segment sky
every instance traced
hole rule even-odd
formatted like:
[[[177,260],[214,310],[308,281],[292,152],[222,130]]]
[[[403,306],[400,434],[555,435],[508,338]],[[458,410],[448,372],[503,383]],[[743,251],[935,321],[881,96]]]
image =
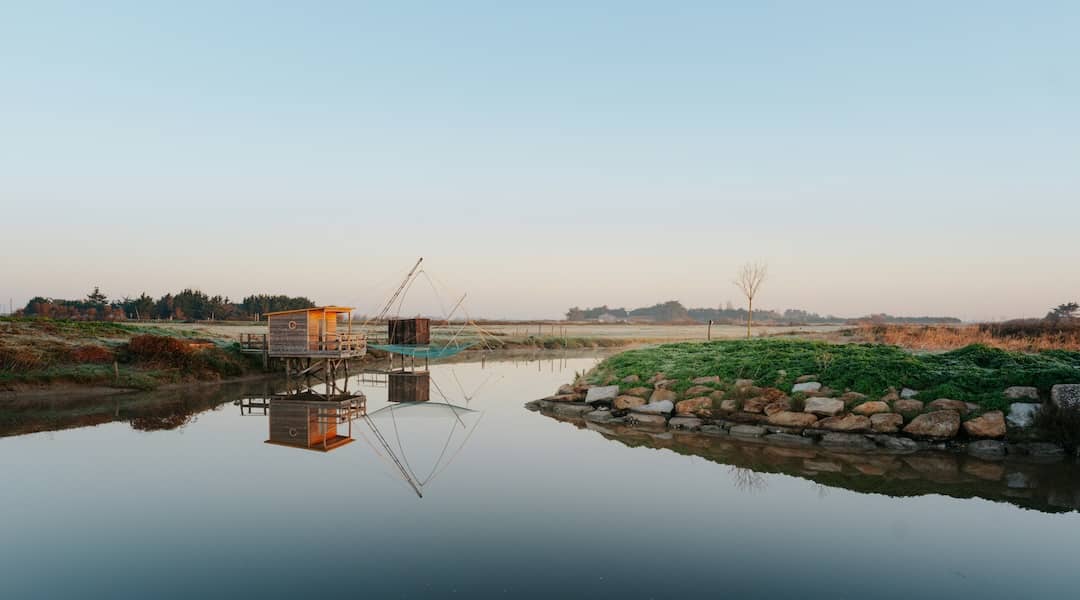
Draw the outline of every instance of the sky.
[[[677,298],[689,306],[745,305],[731,281],[741,263],[765,260],[771,271],[754,305],[838,314],[952,315],[971,320],[1043,315],[1050,306],[1080,298],[1080,8],[1076,2],[451,2],[321,3],[0,2],[0,299],[17,307],[33,296],[82,297],[95,285],[111,297],[196,288],[237,298],[252,292],[303,294],[318,302],[374,309],[420,255],[451,299],[465,292],[472,317],[556,318],[572,305],[642,306]],[[440,299],[418,288],[416,311],[430,311]]]

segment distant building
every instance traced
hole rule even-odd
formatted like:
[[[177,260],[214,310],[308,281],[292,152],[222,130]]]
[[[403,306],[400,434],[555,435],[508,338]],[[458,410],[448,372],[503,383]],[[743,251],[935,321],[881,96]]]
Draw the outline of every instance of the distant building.
[[[614,323],[619,321],[620,319],[616,316],[610,313],[603,313],[597,317],[597,321],[603,323]]]

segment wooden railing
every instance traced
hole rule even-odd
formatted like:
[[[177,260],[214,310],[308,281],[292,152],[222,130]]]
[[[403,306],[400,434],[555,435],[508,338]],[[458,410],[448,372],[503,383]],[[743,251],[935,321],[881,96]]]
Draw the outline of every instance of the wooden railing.
[[[242,333],[240,336],[240,342],[241,350],[246,351],[264,351],[267,347],[267,334],[262,334]]]
[[[348,352],[365,351],[367,342],[365,334],[361,333],[329,333],[321,335],[316,341],[316,347],[312,350],[325,351]]]
[[[368,339],[366,333],[328,333],[308,339],[307,344],[289,349],[301,352],[365,352]],[[240,345],[242,351],[251,352],[262,352],[269,351],[269,342],[267,334],[257,334],[245,333],[240,335]]]

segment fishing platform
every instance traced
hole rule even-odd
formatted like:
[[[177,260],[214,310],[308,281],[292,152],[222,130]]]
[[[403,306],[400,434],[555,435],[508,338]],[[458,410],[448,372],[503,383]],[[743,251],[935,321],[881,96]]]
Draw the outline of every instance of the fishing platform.
[[[269,437],[267,443],[324,451],[328,451],[352,442],[352,421],[366,414],[366,398],[363,393],[349,391],[349,359],[364,357],[367,350],[366,335],[352,332],[352,307],[336,306],[324,306],[267,313],[268,332],[259,339],[249,335],[250,344],[243,349],[263,352],[265,359],[279,359],[285,366],[286,382],[284,391],[266,398],[250,399],[241,402],[241,413],[254,414],[258,411],[269,416]]]

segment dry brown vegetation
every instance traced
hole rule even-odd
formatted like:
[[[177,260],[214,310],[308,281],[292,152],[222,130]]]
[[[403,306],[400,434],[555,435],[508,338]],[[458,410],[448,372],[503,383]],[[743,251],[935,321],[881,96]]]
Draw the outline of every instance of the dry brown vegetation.
[[[929,325],[925,326],[905,325],[860,325],[855,331],[855,336],[864,341],[889,344],[920,350],[951,350],[975,344],[1012,351],[1033,352],[1048,350],[1067,350],[1080,351],[1080,322],[1056,322],[1032,319],[968,325]]]

